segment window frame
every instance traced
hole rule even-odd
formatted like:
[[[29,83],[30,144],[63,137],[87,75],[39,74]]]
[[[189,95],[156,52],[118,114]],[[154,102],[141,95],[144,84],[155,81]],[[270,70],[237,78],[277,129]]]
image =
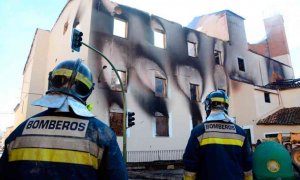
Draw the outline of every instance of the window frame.
[[[223,65],[222,52],[218,50],[214,50],[214,60],[216,64]],[[218,57],[218,61],[217,63],[217,59]]]
[[[170,137],[170,131],[169,127],[170,125],[169,118],[165,116],[161,115],[155,115],[155,136],[158,137]],[[166,126],[167,127],[159,128],[157,127],[163,123],[167,123]],[[161,122],[161,121],[165,121],[166,122]]]
[[[199,102],[200,100],[200,88],[198,84],[190,83],[190,100],[194,102]],[[192,87],[195,87],[195,94],[196,92],[195,97],[197,98],[193,99],[192,100],[193,95],[192,97]]]
[[[113,35],[121,38],[127,39],[128,37],[128,21],[125,20],[117,17],[114,17],[113,26]],[[123,30],[121,33],[120,29],[124,29]],[[118,26],[122,26],[122,28],[121,28]],[[124,23],[124,25],[122,24],[120,23]]]
[[[239,70],[245,72],[246,71],[245,67],[245,63],[243,58],[238,57],[238,66]]]
[[[153,37],[154,39],[153,44],[154,46],[162,49],[166,49],[166,35],[165,31],[158,29],[154,29],[153,32]],[[162,37],[162,39],[159,39],[159,42],[156,40],[161,37],[157,35],[161,35]]]
[[[119,112],[109,112],[109,127],[115,132],[116,136],[123,136],[123,113]],[[117,118],[118,119],[114,120],[111,118],[114,117],[117,116]],[[121,122],[118,123],[118,121],[119,121]],[[116,124],[113,123],[117,122]],[[116,129],[119,128],[121,129]]]
[[[110,87],[111,85],[111,90],[116,91],[122,91],[121,85],[117,76],[115,72],[116,71],[112,71],[111,80]],[[127,90],[127,81],[128,83],[127,71],[119,70],[117,70],[117,71],[121,79],[123,84],[124,90]],[[124,76],[120,75],[119,73],[124,73]],[[113,82],[114,81],[117,83],[113,84]],[[124,79],[121,78],[124,77]]]
[[[264,135],[265,138],[277,138],[277,137],[279,133],[280,132],[265,132]]]
[[[264,97],[265,103],[271,103],[271,97],[269,92],[264,92]]]
[[[160,97],[167,97],[167,80],[164,78],[159,76],[155,76],[155,84],[154,82],[155,86],[155,96]],[[158,93],[157,90],[157,79],[162,80],[163,82],[163,93]]]
[[[190,57],[198,57],[198,44],[196,42],[188,41],[187,40],[188,55]],[[192,52],[189,50],[192,50],[194,54],[189,53]]]

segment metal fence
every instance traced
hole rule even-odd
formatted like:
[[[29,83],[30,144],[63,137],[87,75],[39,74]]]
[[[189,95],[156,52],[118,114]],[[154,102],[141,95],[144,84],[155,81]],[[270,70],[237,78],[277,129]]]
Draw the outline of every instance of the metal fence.
[[[128,151],[127,154],[127,162],[146,162],[155,161],[174,160],[181,160],[184,152],[184,150],[158,150],[154,151]]]

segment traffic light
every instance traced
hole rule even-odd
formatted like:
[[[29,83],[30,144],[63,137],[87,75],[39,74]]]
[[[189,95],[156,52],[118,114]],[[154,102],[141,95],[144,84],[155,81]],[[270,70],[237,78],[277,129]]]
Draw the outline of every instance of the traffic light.
[[[76,29],[73,29],[72,40],[71,48],[76,51],[78,52],[80,51],[80,47],[82,44],[82,39],[83,33]]]
[[[136,114],[133,112],[128,112],[128,128],[129,128],[135,125],[135,121],[134,123],[135,118],[134,115]]]

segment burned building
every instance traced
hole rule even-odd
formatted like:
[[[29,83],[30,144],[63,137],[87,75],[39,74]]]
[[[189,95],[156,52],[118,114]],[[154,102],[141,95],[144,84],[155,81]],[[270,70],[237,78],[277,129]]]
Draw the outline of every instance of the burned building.
[[[292,97],[296,98],[299,94],[299,86],[286,90],[271,88],[267,85],[281,81],[294,79],[294,74],[287,50],[281,52],[286,53],[273,56],[267,53],[261,53],[255,45],[249,45],[246,38],[244,19],[233,12],[226,10],[194,18],[188,27],[142,11],[106,0],[73,0],[68,2],[58,18],[51,31],[37,29],[24,70],[24,81],[22,91],[35,90],[35,94],[22,95],[20,104],[16,110],[16,120],[24,119],[42,110],[42,108],[29,106],[32,101],[40,97],[47,89],[48,72],[56,65],[63,60],[81,58],[89,67],[93,73],[95,86],[94,91],[88,100],[94,107],[92,112],[115,131],[118,136],[118,142],[122,144],[123,104],[120,84],[114,72],[109,64],[103,57],[83,46],[80,52],[72,52],[71,47],[72,30],[75,28],[83,32],[83,41],[101,51],[115,66],[125,87],[128,111],[135,111],[135,126],[127,130],[127,147],[128,161],[133,162],[181,159],[185,147],[191,130],[195,125],[204,121],[206,116],[204,109],[203,101],[208,93],[216,89],[224,89],[230,97],[229,114],[236,118],[236,123],[243,127],[249,133],[252,144],[258,139],[264,138],[267,133],[275,133],[281,131],[295,131],[299,126],[299,120],[295,127],[284,124],[264,124],[258,122],[280,109],[299,106],[300,103],[293,102]],[[16,125],[21,122],[16,121]]]

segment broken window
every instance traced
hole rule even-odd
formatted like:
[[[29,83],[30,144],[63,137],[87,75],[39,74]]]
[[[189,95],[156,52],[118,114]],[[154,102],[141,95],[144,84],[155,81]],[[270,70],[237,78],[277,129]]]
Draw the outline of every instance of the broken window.
[[[115,72],[113,70],[112,74],[111,89],[117,91],[122,91],[121,85],[119,80]],[[127,84],[127,76],[125,71],[117,71],[123,84],[125,90],[126,90]]]
[[[223,65],[223,63],[221,55],[221,51],[215,50],[214,51],[214,55],[215,63],[221,65]]]
[[[240,71],[244,71],[245,73],[245,70],[244,59],[240,58],[238,58],[238,63],[239,69]]]
[[[197,49],[197,43],[187,41],[189,42],[187,42],[188,48],[188,55],[192,57],[197,57],[198,54]]]
[[[158,29],[154,30],[154,46],[164,49],[166,48],[166,39],[164,31],[160,30],[156,30]]]
[[[191,101],[200,101],[199,90],[199,85],[194,84],[190,84],[190,95]]]
[[[270,93],[266,92],[264,92],[264,98],[266,103],[270,103],[271,102],[270,99]]]
[[[127,21],[117,18],[114,18],[114,22],[113,35],[118,36],[123,38],[127,38]]]
[[[167,86],[167,84],[166,79],[160,78],[161,77],[156,77],[155,80],[155,95],[161,97],[166,97],[167,95],[167,90],[166,92]]]
[[[123,136],[123,113],[111,112],[110,113],[110,117],[109,122],[111,129],[115,132],[117,136]]]
[[[157,115],[155,116],[156,120],[156,136],[169,136],[169,127],[168,118],[162,115]]]

